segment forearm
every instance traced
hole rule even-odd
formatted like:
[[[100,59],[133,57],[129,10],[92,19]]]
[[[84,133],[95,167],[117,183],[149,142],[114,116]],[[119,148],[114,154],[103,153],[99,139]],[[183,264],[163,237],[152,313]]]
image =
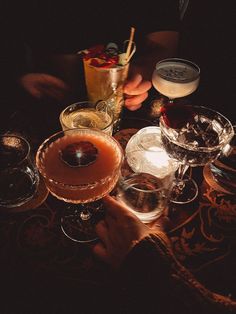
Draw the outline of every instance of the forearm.
[[[236,313],[236,303],[228,298],[214,293],[207,289],[194,278],[192,274],[179,263],[175,258],[164,235],[160,233],[161,234],[153,235],[144,239],[137,245],[133,249],[128,256],[121,269],[124,287],[126,292],[136,296],[136,302],[140,302],[140,307],[142,307],[142,298],[148,302],[144,305],[152,306],[149,302],[157,309],[166,313],[178,312],[178,308],[182,313],[206,313],[208,314]]]

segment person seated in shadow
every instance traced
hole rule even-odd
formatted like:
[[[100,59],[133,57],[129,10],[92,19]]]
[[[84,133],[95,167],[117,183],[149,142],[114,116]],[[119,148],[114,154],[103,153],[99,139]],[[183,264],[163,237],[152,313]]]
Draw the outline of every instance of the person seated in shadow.
[[[178,51],[178,56],[182,58],[188,59],[196,63],[201,68],[200,82],[197,90],[189,98],[189,102],[210,107],[226,115],[234,124],[236,115],[232,115],[232,100],[235,99],[235,75],[236,55],[235,46],[233,43],[235,35],[235,1],[231,0],[224,4],[214,1],[199,1],[189,0],[187,9],[181,22]]]
[[[101,241],[94,245],[92,249],[95,255],[100,259],[109,264],[116,270],[117,282],[116,300],[117,300],[115,313],[161,313],[170,314],[179,313],[183,314],[187,313],[222,314],[236,313],[236,301],[222,295],[217,294],[209,290],[203,285],[184,267],[179,262],[174,256],[170,241],[164,231],[164,224],[158,228],[150,228],[144,224],[132,213],[124,206],[111,196],[107,196],[103,199],[106,210],[105,218],[96,225],[96,232]],[[163,219],[163,222],[168,222]]]
[[[5,100],[12,103],[17,102],[18,96],[12,91],[15,86],[29,96],[32,102],[55,102],[61,106],[85,97],[83,70],[83,66],[75,52],[89,48],[97,44],[106,44],[110,42],[115,42],[120,46],[129,36],[131,27],[135,27],[135,35],[134,40],[137,47],[137,51],[131,63],[129,78],[124,88],[126,97],[125,106],[130,110],[137,110],[148,96],[148,92],[151,87],[151,74],[157,61],[175,54],[178,45],[179,11],[179,1],[168,0],[150,1],[144,5],[135,1],[123,1],[116,4],[112,10],[110,1],[104,0],[94,7],[91,3],[85,2],[81,8],[79,1],[72,0],[59,2],[54,0],[41,1],[33,0],[15,4],[14,11],[10,4],[6,4],[3,13],[3,47],[2,51],[5,71],[3,72],[6,79],[4,84]]]

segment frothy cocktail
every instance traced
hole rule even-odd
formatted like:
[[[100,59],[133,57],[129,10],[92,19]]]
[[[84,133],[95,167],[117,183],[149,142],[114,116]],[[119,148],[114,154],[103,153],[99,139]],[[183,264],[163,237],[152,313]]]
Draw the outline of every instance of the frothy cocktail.
[[[192,62],[183,59],[174,58],[170,59],[166,59],[161,61],[156,64],[156,67],[153,73],[152,81],[153,85],[157,91],[171,99],[173,99],[187,96],[194,92],[197,88],[199,84],[200,74],[200,70],[198,66]]]

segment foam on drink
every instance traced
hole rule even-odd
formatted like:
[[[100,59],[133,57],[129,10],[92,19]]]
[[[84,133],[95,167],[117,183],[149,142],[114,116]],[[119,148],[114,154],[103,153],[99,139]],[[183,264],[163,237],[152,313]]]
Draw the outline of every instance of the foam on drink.
[[[190,62],[184,62],[184,60],[175,59],[168,61],[168,58],[166,61],[164,60],[158,63],[157,64],[153,74],[152,82],[156,90],[157,90],[162,94],[172,99],[186,96],[194,92],[198,86],[200,77],[199,76],[199,68],[194,65],[192,66]]]

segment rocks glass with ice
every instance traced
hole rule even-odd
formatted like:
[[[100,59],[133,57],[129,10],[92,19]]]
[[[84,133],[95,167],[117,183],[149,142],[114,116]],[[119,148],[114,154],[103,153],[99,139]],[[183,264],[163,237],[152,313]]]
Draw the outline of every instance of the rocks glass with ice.
[[[180,164],[178,174],[171,195],[172,202],[179,203],[187,203],[192,201],[198,195],[198,187],[194,180],[184,176],[185,171],[189,167],[203,166],[215,160],[222,152],[225,147],[230,141],[234,134],[234,130],[230,121],[219,112],[203,106],[178,105],[168,104],[160,117],[160,124],[162,141],[165,148],[170,157],[176,159]]]

